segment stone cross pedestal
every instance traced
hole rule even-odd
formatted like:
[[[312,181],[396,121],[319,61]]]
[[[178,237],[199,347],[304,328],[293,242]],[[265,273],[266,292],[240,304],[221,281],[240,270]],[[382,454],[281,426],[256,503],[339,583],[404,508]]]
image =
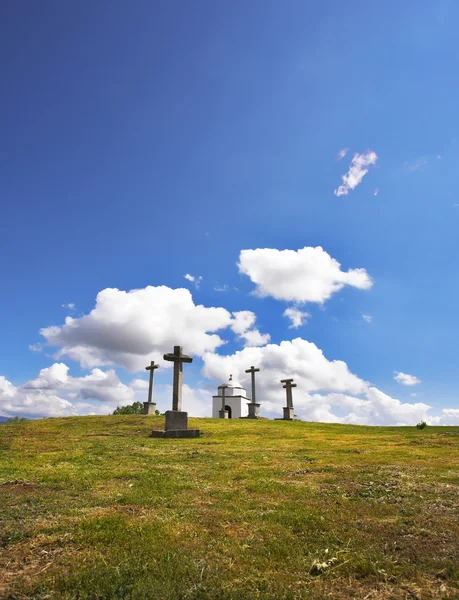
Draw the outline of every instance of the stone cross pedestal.
[[[283,388],[286,389],[286,402],[287,406],[283,408],[283,420],[293,420],[294,418],[293,398],[292,393],[292,388],[297,387],[297,384],[293,383],[294,379],[284,379],[279,382],[284,383]]]
[[[182,363],[190,363],[193,361],[192,357],[182,354],[182,346],[174,346],[174,352],[163,356],[164,360],[174,362],[173,387],[172,410],[166,411],[165,416],[165,431],[152,431],[152,437],[179,438],[183,438],[198,437],[200,434],[200,430],[192,430],[188,429],[188,414],[182,410],[182,382],[183,372]]]
[[[225,400],[225,396],[226,390],[228,387],[228,385],[223,385],[219,388],[222,390],[222,406],[220,411],[219,412],[219,418],[226,419],[230,418],[228,412],[225,407],[226,405]]]
[[[253,366],[244,372],[251,373],[251,384],[252,390],[251,397],[251,401],[248,405],[248,414],[247,418],[251,419],[255,419],[259,418],[259,413],[260,403],[256,403],[255,375],[255,373],[260,371],[260,369]]]
[[[153,388],[154,370],[160,367],[156,364],[152,360],[149,366],[145,369],[150,372],[149,381],[148,401],[143,403],[144,407],[143,411],[145,415],[155,415],[156,407],[156,403],[152,402]]]

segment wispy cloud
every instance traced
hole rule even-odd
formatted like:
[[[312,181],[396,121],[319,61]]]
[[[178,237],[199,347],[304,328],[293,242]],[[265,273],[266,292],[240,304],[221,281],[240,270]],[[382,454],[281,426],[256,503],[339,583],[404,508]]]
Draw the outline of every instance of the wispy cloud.
[[[225,293],[230,291],[234,291],[239,292],[239,288],[232,286],[231,287],[227,284],[222,285],[216,284],[213,289],[217,292]]]
[[[290,319],[291,323],[288,328],[298,328],[303,325],[307,323],[307,319],[311,316],[308,312],[302,311],[294,307],[289,307],[284,311],[283,316]]]
[[[427,154],[405,161],[403,164],[403,166],[407,171],[412,172],[420,171],[430,163],[435,160],[443,160],[443,154]]]
[[[377,196],[379,193],[379,188],[375,188],[374,192],[373,193],[374,196]]]
[[[342,176],[342,183],[338,188],[333,191],[336,196],[348,195],[350,191],[354,190],[362,181],[364,176],[367,174],[370,166],[375,165],[378,157],[374,151],[369,150],[366,152],[361,154],[355,153],[351,163],[348,172]]]
[[[417,385],[421,383],[421,380],[417,377],[416,376],[400,372],[395,371],[394,374],[394,379],[399,383],[402,385],[409,386]]]
[[[430,159],[426,156],[421,156],[409,161],[404,161],[403,165],[405,169],[411,172],[419,171],[420,170],[428,164],[429,160]]]
[[[345,157],[349,150],[349,148],[344,148],[339,151],[337,156],[337,160],[341,160]]]
[[[63,308],[71,310],[75,310],[76,306],[74,303],[69,303],[67,304],[63,304],[61,305],[62,307]]]
[[[203,278],[202,276],[194,276],[190,274],[185,274],[184,277],[187,280],[192,283],[194,283],[196,289],[198,289],[200,286],[201,282]]]
[[[373,317],[370,315],[368,315],[362,314],[362,319],[366,322],[368,323],[372,323]]]
[[[38,343],[34,344],[29,345],[29,350],[33,351],[34,352],[42,352],[43,350],[42,344]]]

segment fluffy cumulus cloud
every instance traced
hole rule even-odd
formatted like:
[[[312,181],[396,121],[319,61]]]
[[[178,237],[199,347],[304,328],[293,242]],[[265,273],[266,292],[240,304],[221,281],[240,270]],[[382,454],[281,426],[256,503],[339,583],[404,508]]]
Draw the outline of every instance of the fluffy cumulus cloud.
[[[95,307],[90,313],[79,318],[66,317],[64,325],[44,328],[40,331],[49,346],[58,347],[54,358],[59,359],[65,356],[80,363],[83,368],[118,365],[132,372],[142,370],[152,359],[166,367],[172,364],[163,361],[163,354],[172,350],[174,345],[182,345],[187,353],[197,356],[214,351],[226,341],[218,334],[225,330],[231,330],[248,346],[257,346],[265,344],[270,340],[269,334],[262,334],[255,327],[256,315],[250,311],[240,311],[232,314],[222,307],[208,307],[194,304],[191,293],[185,289],[172,289],[164,286],[156,287],[149,286],[143,289],[128,291],[108,288],[98,293]]]
[[[9,417],[18,416],[25,416],[29,418],[66,416],[90,414],[110,415],[117,406],[129,405],[137,401],[146,401],[147,397],[148,383],[147,379],[134,379],[128,384],[123,383],[113,369],[105,371],[95,368],[87,375],[80,377],[69,376],[69,367],[62,363],[55,363],[49,367],[41,370],[37,377],[17,387],[0,375],[0,415]],[[194,416],[211,416],[210,392],[200,388],[194,389],[184,383],[183,390],[183,401],[184,409]],[[159,384],[155,386],[154,399],[160,411],[164,411],[171,407],[172,385]]]
[[[172,289],[165,286],[143,288],[127,292],[109,287],[98,294],[95,307],[90,313],[79,318],[67,317],[63,325],[44,328],[40,332],[51,346],[59,347],[56,358],[66,356],[80,363],[83,368],[91,368],[96,366],[119,365],[131,371],[142,370],[151,359],[161,363],[164,352],[170,351],[174,345],[182,345],[189,353],[200,356],[221,346],[225,342],[216,332],[230,326],[233,320],[230,312],[223,308],[195,305],[190,292],[185,289]]]
[[[423,420],[431,424],[446,425],[459,425],[459,409],[445,409],[437,416],[430,416],[430,406],[421,402],[406,403],[391,397],[352,373],[344,361],[328,360],[316,345],[301,338],[261,347],[251,346],[226,356],[210,352],[204,354],[203,374],[207,379],[219,382],[227,379],[229,372],[246,387],[250,394],[250,380],[245,371],[251,364],[260,368],[257,378],[257,398],[262,404],[262,412],[271,417],[279,417],[286,398],[280,380],[291,376],[295,380],[294,403],[296,414],[303,420],[377,425],[413,425]],[[113,369],[105,370],[94,368],[87,375],[76,377],[70,376],[68,365],[57,363],[41,370],[37,376],[19,387],[0,375],[0,415],[34,417],[88,414],[111,414],[116,407],[146,400],[148,385],[147,378],[135,378],[124,384]],[[183,406],[191,416],[202,417],[211,415],[212,383],[203,381],[196,388],[183,384]],[[155,383],[154,400],[162,412],[170,407],[172,392],[170,384]]]
[[[308,302],[323,303],[346,285],[364,290],[371,289],[372,281],[365,269],[360,268],[343,271],[339,262],[333,258],[321,247],[305,247],[298,250],[282,250],[266,248],[241,251],[238,266],[240,272],[248,276],[256,286],[255,293],[260,296],[271,296],[279,300],[293,301],[300,303]]]
[[[375,165],[378,157],[374,151],[370,150],[361,154],[356,153],[353,157],[348,172],[342,176],[342,183],[334,192],[336,196],[348,195],[350,191],[354,190],[362,181],[364,177],[368,172],[371,165]]]
[[[297,308],[293,307],[289,307],[284,311],[283,316],[289,319],[291,323],[288,328],[298,328],[303,325],[307,323],[307,319],[311,316],[310,314]]]
[[[402,385],[408,386],[412,386],[417,385],[421,383],[421,380],[417,377],[413,375],[408,374],[401,372],[397,372],[397,370],[394,374],[394,379],[399,383]]]
[[[285,402],[285,393],[279,380],[292,376],[297,384],[294,393],[295,412],[300,418],[310,421],[335,422],[376,425],[413,425],[422,420],[438,424],[459,424],[459,411],[445,408],[437,418],[429,415],[430,406],[424,403],[405,403],[386,394],[350,372],[346,364],[341,361],[327,359],[316,345],[298,337],[290,342],[284,341],[278,345],[270,344],[261,348],[246,348],[231,355],[225,356],[209,353],[204,356],[204,373],[207,377],[217,381],[227,380],[229,372],[248,389],[250,396],[250,380],[245,371],[251,364],[261,369],[257,376],[257,398],[262,404],[263,409],[270,417],[280,416]]]
[[[93,369],[89,374],[82,377],[72,377],[68,374],[69,368],[63,363],[55,363],[49,367],[41,370],[37,377],[17,387],[3,377],[0,377],[0,414],[7,416],[24,415],[28,417],[49,416],[66,416],[80,414],[109,414],[119,405],[132,404],[136,399],[136,390],[131,386],[122,383],[113,370],[105,371],[98,369]]]
[[[263,347],[256,348],[252,347],[246,348],[231,355],[220,355],[213,353],[204,354],[204,368],[203,373],[206,377],[220,381],[226,379],[231,372],[236,380],[249,384],[249,377],[244,371],[252,365],[258,366],[263,370],[263,374],[259,378],[261,387],[280,386],[279,381],[288,377],[294,377],[304,391],[311,392],[326,389],[332,391],[345,391],[358,394],[364,391],[367,386],[365,382],[350,372],[345,362],[336,360],[332,361],[327,360],[320,349],[313,343],[297,337],[292,341],[283,341],[279,344],[269,344]]]

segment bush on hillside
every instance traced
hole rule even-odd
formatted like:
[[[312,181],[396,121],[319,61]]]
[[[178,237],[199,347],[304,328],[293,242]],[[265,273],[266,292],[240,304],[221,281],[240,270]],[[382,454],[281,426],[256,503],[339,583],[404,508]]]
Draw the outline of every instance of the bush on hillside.
[[[427,425],[427,423],[423,420],[417,424],[416,427],[419,429],[424,429]]]
[[[138,414],[143,414],[143,406],[141,402],[135,402],[131,405],[128,405],[120,407],[117,407],[113,413],[113,415],[117,415]]]

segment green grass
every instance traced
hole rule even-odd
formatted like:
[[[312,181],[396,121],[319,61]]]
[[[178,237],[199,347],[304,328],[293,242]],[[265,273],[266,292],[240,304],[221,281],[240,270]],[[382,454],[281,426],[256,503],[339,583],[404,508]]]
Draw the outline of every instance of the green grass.
[[[0,598],[149,599],[202,599],[391,598],[459,598],[459,434],[456,428],[380,428],[272,421],[190,419],[190,427],[200,427],[204,435],[196,440],[149,439],[150,430],[162,427],[163,417],[130,416],[55,418],[0,426]]]

